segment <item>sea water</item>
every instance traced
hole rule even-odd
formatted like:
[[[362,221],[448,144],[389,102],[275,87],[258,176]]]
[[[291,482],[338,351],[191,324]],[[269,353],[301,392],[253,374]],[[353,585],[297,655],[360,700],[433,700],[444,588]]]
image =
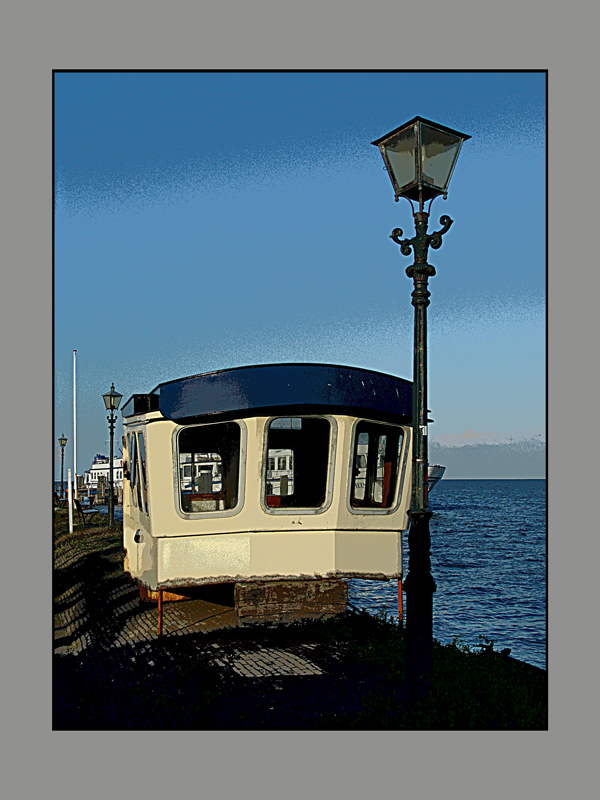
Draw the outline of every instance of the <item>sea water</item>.
[[[444,645],[459,636],[465,644],[477,645],[481,636],[493,641],[495,650],[510,648],[513,657],[546,669],[546,480],[454,480],[442,479],[431,492],[429,506],[433,513],[430,523],[432,573],[437,586],[434,596],[433,634]],[[383,612],[397,620],[398,602],[398,581],[350,580],[349,585],[349,603],[374,615]],[[403,535],[403,574],[408,574],[408,535]]]

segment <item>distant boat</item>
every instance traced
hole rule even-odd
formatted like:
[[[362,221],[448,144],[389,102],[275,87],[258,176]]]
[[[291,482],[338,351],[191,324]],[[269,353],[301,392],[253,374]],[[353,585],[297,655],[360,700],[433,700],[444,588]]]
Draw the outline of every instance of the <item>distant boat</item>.
[[[110,460],[107,455],[97,454],[89,470],[86,470],[84,474],[84,485],[88,491],[97,489],[98,485],[98,478],[102,476],[106,479],[106,485],[108,485]],[[123,488],[123,461],[122,456],[113,457],[113,481],[115,486]]]
[[[428,470],[428,492],[432,492],[431,491],[441,479],[445,473],[446,467],[438,465],[429,465]]]

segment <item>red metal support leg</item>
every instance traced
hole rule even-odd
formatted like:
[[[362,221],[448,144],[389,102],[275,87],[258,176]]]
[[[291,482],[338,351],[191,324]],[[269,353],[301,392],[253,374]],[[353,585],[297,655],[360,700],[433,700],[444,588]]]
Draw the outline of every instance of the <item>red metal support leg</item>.
[[[399,625],[403,625],[403,609],[402,586],[402,582],[400,579],[398,582],[398,619]]]
[[[162,637],[163,619],[163,591],[159,589],[158,596],[158,637]]]

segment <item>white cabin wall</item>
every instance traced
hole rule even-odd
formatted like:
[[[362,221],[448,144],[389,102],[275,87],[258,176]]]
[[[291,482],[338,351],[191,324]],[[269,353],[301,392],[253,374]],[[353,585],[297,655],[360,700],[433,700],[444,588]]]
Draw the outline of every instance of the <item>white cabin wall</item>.
[[[354,417],[336,416],[337,436],[336,446],[329,463],[333,472],[333,500],[326,511],[314,513],[266,511],[261,504],[262,486],[262,466],[266,425],[270,417],[256,417],[244,419],[241,423],[246,428],[246,452],[240,460],[243,501],[240,511],[216,516],[210,513],[190,519],[177,510],[177,478],[175,462],[175,432],[179,426],[167,419],[145,424],[146,460],[150,518],[132,504],[129,480],[125,482],[124,501],[124,515],[131,516],[132,524],[140,526],[155,536],[171,536],[213,534],[233,532],[295,530],[301,525],[303,530],[335,530],[339,529],[402,530],[408,527],[407,511],[410,503],[411,457],[410,429],[405,426],[402,459],[404,467],[402,476],[404,496],[398,509],[390,513],[373,512],[364,514],[353,513],[348,507],[348,487]],[[125,430],[140,430],[139,424]]]
[[[147,483],[148,487],[148,506],[150,514],[151,534],[156,535],[163,535],[162,531],[170,529],[172,517],[174,516],[174,482],[175,468],[174,455],[171,442],[172,434],[176,427],[172,421],[159,418],[156,422],[149,420],[145,430]]]
[[[135,527],[141,527],[149,533],[151,533],[152,520],[151,515],[146,513],[137,505],[133,503],[131,488],[131,484],[129,480],[124,480],[123,505],[123,511],[124,525],[125,527],[126,515],[132,520],[131,524]],[[125,434],[134,433],[142,432],[144,436],[146,455],[146,479],[148,486],[148,507],[150,511],[150,497],[148,475],[148,431],[152,426],[136,420],[135,425],[124,425]],[[127,450],[127,457],[128,467],[130,474],[132,470],[131,455]]]
[[[152,536],[152,518],[133,503],[130,480],[124,479],[123,494],[123,543],[125,552],[124,561],[124,571],[129,573],[135,578],[148,585],[156,582],[157,561],[156,552],[156,543]],[[152,427],[137,419],[133,424],[124,421],[124,431],[125,437],[132,432],[144,431],[145,436],[146,462],[148,467],[148,429]],[[123,459],[127,464],[130,475],[132,466],[126,438],[126,442],[123,448]],[[146,477],[148,484],[148,505],[150,511],[150,495],[148,477],[148,469],[146,469]],[[136,534],[142,539],[139,543],[135,541]]]
[[[330,454],[330,469],[334,466],[332,503],[321,513],[267,512],[261,503],[266,424],[271,417],[250,417],[240,423],[245,433],[245,452],[240,461],[242,507],[238,513],[215,516],[208,514],[187,520],[177,509],[177,462],[175,456],[176,431],[180,426],[155,412],[125,423],[125,432],[143,430],[145,434],[146,464],[149,516],[132,504],[130,482],[126,479],[124,490],[124,524],[125,570],[149,588],[260,578],[318,578],[359,575],[377,577],[401,577],[401,531],[408,526],[407,510],[410,504],[411,458],[410,428],[405,427],[402,455],[404,494],[398,509],[390,513],[353,513],[348,506],[348,486],[351,469],[353,429],[356,417],[335,416],[335,449]],[[139,543],[133,540],[138,531]]]

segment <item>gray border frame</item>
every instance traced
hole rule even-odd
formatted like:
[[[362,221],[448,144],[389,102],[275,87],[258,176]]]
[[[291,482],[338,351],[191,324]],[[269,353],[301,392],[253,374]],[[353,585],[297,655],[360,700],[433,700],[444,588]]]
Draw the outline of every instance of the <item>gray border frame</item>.
[[[51,731],[51,675],[45,607],[50,579],[46,560],[31,562],[34,580],[20,604],[28,619],[27,635],[19,637],[19,658],[6,661],[5,683],[13,687],[4,710],[7,728],[5,782],[33,795],[56,783],[67,798],[79,792],[104,763],[91,793],[101,793],[118,783],[123,791],[166,793],[195,779],[199,747],[205,753],[203,783],[208,789],[222,789],[224,774],[232,791],[262,779],[266,798],[285,787],[294,798],[305,791],[295,779],[299,755],[323,790],[362,797],[376,786],[383,792],[403,790],[434,796],[457,784],[465,798],[480,796],[482,781],[493,798],[507,790],[489,778],[504,769],[522,794],[584,790],[593,783],[595,716],[589,709],[589,690],[595,686],[597,646],[586,633],[595,607],[591,597],[593,584],[580,581],[579,548],[569,547],[561,532],[581,529],[592,562],[598,539],[589,536],[590,511],[585,504],[563,503],[563,496],[593,497],[592,448],[575,453],[575,439],[550,416],[553,451],[565,455],[549,461],[549,484],[562,488],[554,501],[550,495],[549,527],[552,615],[552,679],[550,733],[343,732],[281,733],[197,732],[188,736],[149,731],[138,737],[111,731],[87,733]],[[3,320],[6,330],[19,331],[18,343],[9,345],[4,368],[23,376],[22,411],[34,421],[27,430],[8,427],[7,450],[15,454],[34,452],[52,420],[51,407],[39,402],[40,385],[52,384],[52,359],[44,344],[52,325],[52,288],[49,267],[52,234],[50,201],[44,189],[51,157],[48,140],[51,121],[50,70],[66,66],[104,68],[112,63],[126,69],[161,60],[176,68],[306,68],[307,51],[318,68],[401,69],[416,63],[423,44],[419,37],[404,36],[400,52],[393,14],[405,14],[407,30],[419,24],[420,7],[395,10],[381,3],[348,15],[339,0],[302,10],[281,4],[275,16],[262,0],[245,10],[244,24],[231,25],[232,8],[219,5],[203,11],[209,19],[204,25],[182,27],[176,3],[157,9],[151,23],[146,21],[148,6],[136,0],[102,7],[81,4],[74,15],[72,5],[59,0],[53,4],[10,4],[5,11],[5,63],[27,68],[2,71],[6,117],[21,123],[6,126],[6,147],[14,156],[7,160],[4,190],[29,197],[27,212],[6,228],[4,245],[8,265],[24,264],[7,278],[16,289]],[[598,111],[589,101],[595,89],[595,9],[590,3],[549,7],[537,0],[498,7],[463,4],[451,9],[439,2],[429,5],[428,64],[437,69],[551,68],[550,124],[572,112],[595,123]],[[568,407],[571,390],[563,374],[563,364],[590,365],[593,319],[586,318],[599,277],[591,269],[586,279],[590,292],[551,292],[549,306],[551,338],[549,400],[555,408]],[[46,532],[52,515],[44,493],[32,497],[18,468],[9,473],[10,491],[18,502],[6,508],[7,531],[22,524],[22,508],[27,508],[31,529]],[[564,264],[587,263],[590,242],[583,236],[569,237],[558,223],[550,236],[549,278],[555,284]],[[594,230],[595,209],[590,182],[580,188],[580,230]],[[31,538],[17,535],[6,541],[7,558],[15,565],[28,561]],[[150,742],[159,746],[165,770],[140,773],[129,765],[146,758]],[[557,157],[551,164],[552,186],[570,187],[573,180],[570,161]],[[244,741],[236,774],[231,775],[229,746]],[[565,196],[554,191],[549,210],[557,224]],[[36,755],[36,770],[23,770],[23,745]],[[571,351],[574,323],[583,329],[583,349]],[[572,681],[572,646],[577,638],[577,681]],[[5,621],[10,632],[24,632],[12,616]],[[270,754],[270,778],[264,779],[264,753]],[[572,594],[557,587],[577,586],[577,607]],[[159,56],[151,33],[162,34]],[[68,782],[65,778],[65,751],[69,747]],[[578,462],[582,469],[566,470],[563,465]],[[191,39],[193,56],[186,48],[186,34]],[[497,36],[484,35],[493,24]],[[294,24],[296,36],[284,35]],[[6,419],[11,414],[6,396]]]

